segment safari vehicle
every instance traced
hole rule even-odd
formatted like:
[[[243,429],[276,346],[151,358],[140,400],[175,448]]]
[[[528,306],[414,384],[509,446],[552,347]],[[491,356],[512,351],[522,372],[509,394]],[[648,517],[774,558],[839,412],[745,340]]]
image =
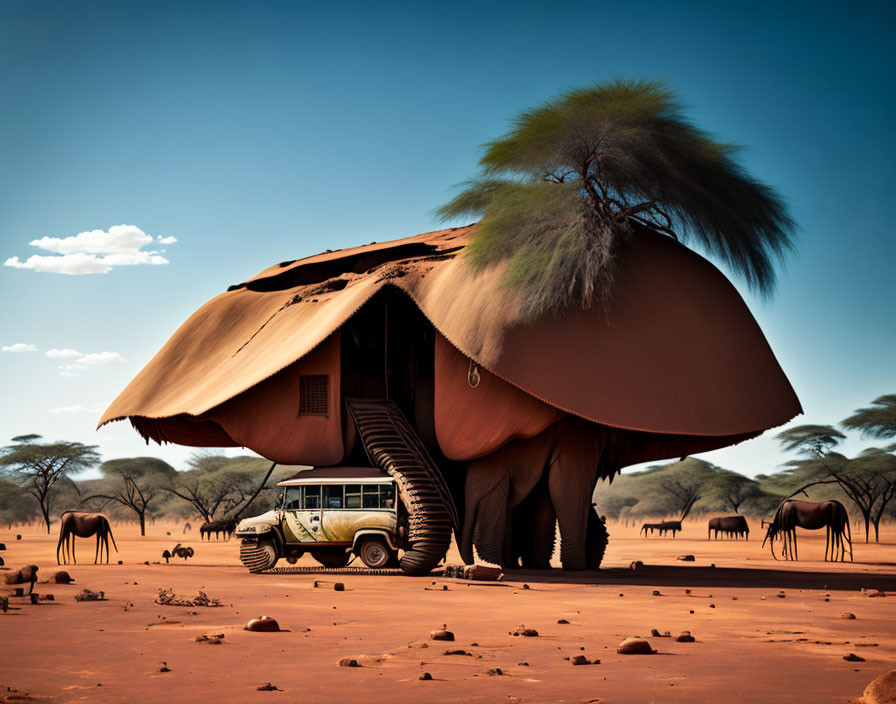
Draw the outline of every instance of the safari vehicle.
[[[250,572],[260,572],[274,567],[281,557],[292,563],[307,552],[325,567],[344,567],[355,554],[371,569],[398,565],[398,549],[403,531],[398,526],[406,522],[394,479],[378,469],[363,467],[332,467],[306,470],[278,483],[279,491],[275,508],[261,515],[241,520],[235,532],[241,540],[240,559]]]

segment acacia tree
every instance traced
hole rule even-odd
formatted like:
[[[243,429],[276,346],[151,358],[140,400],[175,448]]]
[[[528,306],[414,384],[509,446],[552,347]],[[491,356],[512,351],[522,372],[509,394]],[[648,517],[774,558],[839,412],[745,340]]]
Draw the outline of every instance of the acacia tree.
[[[727,507],[737,514],[745,501],[758,498],[763,495],[758,482],[736,473],[726,471],[715,479],[712,486]]]
[[[152,503],[160,497],[176,476],[174,468],[160,459],[149,457],[139,457],[110,460],[101,465],[100,470],[109,482],[108,491],[87,497],[85,501],[100,499],[117,502],[133,511],[137,515],[140,527],[141,536],[145,536],[145,519]]]
[[[36,442],[41,439],[40,435],[30,434],[12,438],[12,444],[0,449],[0,467],[5,467],[7,471],[38,504],[49,534],[51,524],[50,515],[53,499],[60,482],[71,481],[69,477],[94,466],[101,460],[96,446],[90,446],[75,442],[59,442],[44,444]]]
[[[881,396],[874,400],[869,408],[858,409],[850,416],[842,421],[841,425],[846,428],[860,431],[863,435],[880,439],[896,438],[896,393]]]
[[[718,258],[756,290],[767,295],[774,289],[776,264],[792,249],[795,225],[782,198],[773,189],[750,176],[736,159],[740,147],[718,141],[690,121],[674,91],[660,81],[619,80],[571,91],[517,116],[509,133],[486,144],[479,175],[437,213],[445,220],[471,215],[481,219],[466,253],[475,267],[484,268],[509,259],[504,283],[521,288],[522,315],[529,320],[549,310],[589,306],[596,301],[607,301],[612,293],[614,257],[620,243],[649,229],[698,246]]]

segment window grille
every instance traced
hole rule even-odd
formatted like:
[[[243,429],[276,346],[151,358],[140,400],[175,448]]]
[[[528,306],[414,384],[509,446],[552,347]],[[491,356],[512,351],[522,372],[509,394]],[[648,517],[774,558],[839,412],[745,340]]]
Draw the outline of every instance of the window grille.
[[[329,376],[325,375],[300,375],[300,392],[299,415],[328,415]]]

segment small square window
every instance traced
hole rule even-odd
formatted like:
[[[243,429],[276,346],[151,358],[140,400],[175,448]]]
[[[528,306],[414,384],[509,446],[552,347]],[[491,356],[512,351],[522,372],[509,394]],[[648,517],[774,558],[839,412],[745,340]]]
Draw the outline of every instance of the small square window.
[[[300,375],[300,392],[299,415],[317,415],[328,416],[329,377],[327,375]]]

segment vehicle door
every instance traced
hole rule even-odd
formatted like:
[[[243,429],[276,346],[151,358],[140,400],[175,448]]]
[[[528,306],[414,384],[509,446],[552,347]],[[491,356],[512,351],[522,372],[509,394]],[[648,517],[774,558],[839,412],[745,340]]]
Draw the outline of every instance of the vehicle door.
[[[322,487],[318,485],[305,485],[301,486],[288,487],[283,507],[283,526],[285,542],[289,544],[321,542],[327,540],[322,536],[321,527]]]
[[[395,530],[396,516],[393,508],[395,491],[393,484],[346,484],[342,487],[332,487],[328,494],[328,487],[324,486],[324,502],[325,508],[322,521],[323,531],[329,541],[351,542],[356,532],[362,529],[379,528],[391,532]],[[344,494],[338,495],[337,490],[344,490]]]

